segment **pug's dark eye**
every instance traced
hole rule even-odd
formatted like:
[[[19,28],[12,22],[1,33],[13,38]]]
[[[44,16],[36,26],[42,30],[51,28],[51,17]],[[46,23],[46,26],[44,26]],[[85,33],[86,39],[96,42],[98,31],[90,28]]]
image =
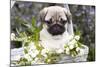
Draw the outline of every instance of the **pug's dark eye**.
[[[60,19],[62,20],[60,21],[64,24],[68,21],[66,20]]]
[[[44,21],[48,24],[52,23],[49,21],[48,21]]]
[[[47,24],[51,24],[52,23],[52,19],[45,21]]]

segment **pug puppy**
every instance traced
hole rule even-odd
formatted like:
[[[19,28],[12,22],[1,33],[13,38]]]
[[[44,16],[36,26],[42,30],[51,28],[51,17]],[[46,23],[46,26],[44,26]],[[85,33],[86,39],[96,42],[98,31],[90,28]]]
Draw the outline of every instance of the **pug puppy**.
[[[49,6],[51,7],[46,7],[40,11],[40,14],[39,14],[41,22],[43,23],[43,28],[40,32],[40,41],[42,42],[40,42],[44,48],[51,50],[53,50],[64,49],[64,45],[68,43],[71,38],[69,37],[73,35],[74,35],[73,30],[72,20],[72,16],[70,12],[69,8],[65,8],[60,6]]]

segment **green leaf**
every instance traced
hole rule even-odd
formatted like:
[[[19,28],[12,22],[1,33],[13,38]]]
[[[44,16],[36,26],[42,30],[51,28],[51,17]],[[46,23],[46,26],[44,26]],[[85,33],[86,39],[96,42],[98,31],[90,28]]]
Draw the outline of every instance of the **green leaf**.
[[[25,42],[24,47],[28,47],[29,46],[29,42]]]
[[[32,17],[32,27],[35,28],[36,26],[36,22],[34,17]]]
[[[27,54],[28,52],[28,50],[26,49],[24,49],[24,53]]]

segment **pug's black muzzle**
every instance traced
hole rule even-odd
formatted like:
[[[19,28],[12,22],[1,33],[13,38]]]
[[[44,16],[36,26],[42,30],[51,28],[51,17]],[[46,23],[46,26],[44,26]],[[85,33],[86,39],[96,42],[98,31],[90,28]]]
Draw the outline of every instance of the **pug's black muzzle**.
[[[56,25],[52,25],[52,26],[48,28],[48,32],[53,35],[60,35],[64,33],[65,29],[64,27],[58,24],[54,24]]]

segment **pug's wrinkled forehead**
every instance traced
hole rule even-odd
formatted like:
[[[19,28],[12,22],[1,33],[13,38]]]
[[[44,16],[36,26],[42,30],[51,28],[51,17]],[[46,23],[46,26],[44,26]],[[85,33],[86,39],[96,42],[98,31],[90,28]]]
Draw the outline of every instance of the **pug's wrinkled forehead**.
[[[66,15],[63,8],[61,7],[56,6],[54,7],[48,7],[48,9],[45,17],[44,20],[47,21],[51,19],[53,20],[51,21],[60,21],[62,19],[63,20],[67,20]]]
[[[72,20],[72,17],[70,12],[69,9],[64,8],[59,6],[49,6],[51,7],[46,7],[40,11],[40,17],[41,21],[45,22],[43,21],[49,21],[51,18],[53,22],[54,21],[56,21],[54,20],[58,21],[62,19],[63,20],[67,20],[70,24],[70,20]]]

